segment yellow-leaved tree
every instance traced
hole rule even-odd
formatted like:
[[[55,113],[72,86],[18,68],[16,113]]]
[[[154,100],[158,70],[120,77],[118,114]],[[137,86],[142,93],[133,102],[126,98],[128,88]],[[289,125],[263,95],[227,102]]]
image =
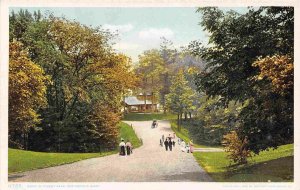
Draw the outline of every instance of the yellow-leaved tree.
[[[36,111],[40,108],[47,105],[47,102],[45,96],[46,91],[46,87],[45,83],[49,81],[49,79],[44,73],[43,69],[39,66],[31,61],[28,56],[28,52],[22,49],[22,43],[14,41],[9,44],[9,135],[9,139],[10,147],[16,147],[20,148],[27,149],[28,133],[31,127],[33,127],[40,122],[39,115]]]

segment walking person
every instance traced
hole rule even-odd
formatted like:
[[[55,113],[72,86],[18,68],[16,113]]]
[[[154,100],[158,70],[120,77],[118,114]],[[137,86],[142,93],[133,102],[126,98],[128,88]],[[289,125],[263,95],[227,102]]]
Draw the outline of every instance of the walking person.
[[[162,140],[164,143],[164,135],[162,135]]]
[[[179,137],[178,139],[178,145],[182,144],[181,143],[181,139]]]
[[[127,140],[126,145],[126,149],[127,155],[130,155],[132,151],[131,150],[132,146],[129,140],[128,142]]]
[[[193,153],[194,151],[194,145],[192,139],[190,142],[190,153]]]
[[[125,156],[125,146],[126,146],[123,138],[122,137],[120,144],[119,145],[120,149],[120,153],[118,153],[122,156]]]
[[[172,140],[172,144],[174,148],[175,146],[175,140]]]
[[[166,138],[164,142],[164,143],[166,151],[168,151],[168,142]]]
[[[168,142],[169,150],[172,151],[172,143],[171,138]]]
[[[181,150],[182,152],[186,152],[186,146],[185,141],[182,141],[181,144]]]

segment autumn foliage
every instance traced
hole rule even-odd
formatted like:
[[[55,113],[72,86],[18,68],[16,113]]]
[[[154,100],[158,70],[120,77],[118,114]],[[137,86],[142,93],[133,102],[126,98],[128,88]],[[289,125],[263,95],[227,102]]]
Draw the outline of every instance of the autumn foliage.
[[[17,147],[27,149],[26,145],[27,137],[29,129],[33,127],[40,122],[40,116],[37,112],[39,108],[45,107],[47,105],[47,101],[45,97],[46,89],[46,83],[50,80],[45,74],[43,69],[38,65],[34,63],[30,60],[28,56],[28,52],[22,49],[22,44],[14,41],[10,43],[9,50],[9,120],[10,144]]]
[[[131,67],[131,59],[114,51],[111,46],[112,34],[97,27],[88,27],[77,22],[51,16],[47,17],[32,18],[31,13],[23,14],[19,13],[18,15],[12,14],[10,18],[11,37],[10,62],[10,86],[9,113],[10,121],[9,126],[11,139],[18,139],[22,133],[24,138],[21,144],[31,150],[59,152],[89,152],[98,151],[102,148],[109,149],[114,149],[118,140],[119,129],[117,125],[120,121],[123,97],[125,92],[136,84],[136,78]],[[18,46],[13,42],[17,36],[19,41],[23,43],[24,47]],[[24,27],[18,30],[14,30],[21,21]],[[28,55],[21,49],[28,49]]]
[[[228,152],[228,158],[235,163],[240,164],[248,163],[247,162],[247,158],[251,156],[251,151],[247,149],[247,140],[246,138],[242,139],[239,138],[237,133],[235,132],[237,131],[232,131],[227,134],[223,136],[223,142],[222,142],[225,147],[225,152]]]
[[[287,55],[275,55],[273,56],[268,56],[264,58],[262,58],[258,60],[253,63],[253,66],[259,67],[260,71],[260,73],[257,77],[258,80],[265,78],[269,79],[272,83],[274,91],[283,94],[287,91],[293,89],[294,81],[294,68],[293,59]]]

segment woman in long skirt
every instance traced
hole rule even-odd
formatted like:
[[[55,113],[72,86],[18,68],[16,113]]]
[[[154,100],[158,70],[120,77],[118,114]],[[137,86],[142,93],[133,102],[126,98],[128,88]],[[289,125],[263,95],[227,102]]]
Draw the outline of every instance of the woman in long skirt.
[[[125,156],[125,146],[124,139],[121,139],[121,143],[119,144],[120,150],[120,154],[121,156]]]
[[[194,145],[192,139],[190,142],[190,152],[193,153],[194,151]]]
[[[126,149],[127,155],[130,155],[131,153],[131,147],[132,149],[131,144],[128,140],[126,144]]]

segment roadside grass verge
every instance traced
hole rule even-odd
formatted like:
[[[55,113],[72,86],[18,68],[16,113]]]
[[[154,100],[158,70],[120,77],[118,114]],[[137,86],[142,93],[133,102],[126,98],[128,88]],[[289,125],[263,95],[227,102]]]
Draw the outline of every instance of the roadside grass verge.
[[[14,173],[43,168],[49,167],[71,163],[82,160],[90,158],[105,156],[117,153],[117,150],[107,152],[97,153],[55,153],[37,152],[14,149],[10,149],[9,147],[8,154],[8,170],[9,174]]]
[[[9,148],[8,153],[8,172],[9,174],[22,172],[31,170],[44,168],[71,163],[82,160],[92,158],[106,156],[113,154],[118,153],[118,146],[115,150],[109,151],[104,151],[97,153],[58,153],[38,152],[21,150],[17,149],[13,149]],[[120,130],[120,136],[126,140],[130,140],[134,147],[136,148],[142,145],[139,139],[136,135],[132,127],[125,123],[121,122],[119,123]]]
[[[134,148],[137,148],[141,146],[142,144],[140,140],[137,136],[133,128],[129,125],[123,122],[122,121],[119,125],[120,129],[120,132],[119,139],[123,138],[125,142],[128,140],[130,141]]]
[[[157,120],[167,120],[176,119],[177,116],[173,114],[169,113],[163,114],[165,113],[129,113],[125,115],[124,116],[123,120],[130,121],[147,121],[156,119]]]
[[[258,155],[254,156],[250,158],[248,164],[242,165],[231,165],[226,152],[194,152],[193,154],[197,161],[208,173],[216,182],[269,182],[267,181],[276,182],[288,182],[293,181],[294,163],[294,159],[293,154],[294,151],[293,144],[289,144],[281,146],[274,150],[272,149],[268,151],[263,151]]]

